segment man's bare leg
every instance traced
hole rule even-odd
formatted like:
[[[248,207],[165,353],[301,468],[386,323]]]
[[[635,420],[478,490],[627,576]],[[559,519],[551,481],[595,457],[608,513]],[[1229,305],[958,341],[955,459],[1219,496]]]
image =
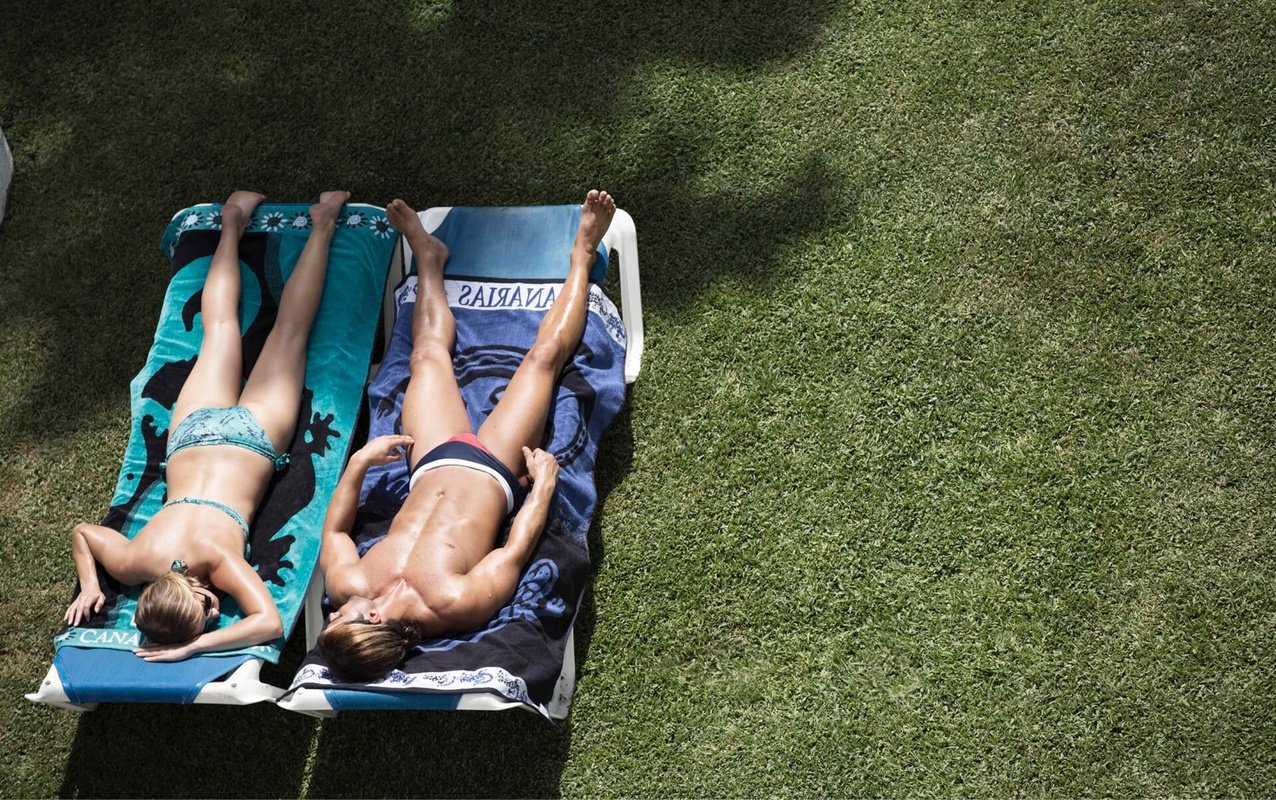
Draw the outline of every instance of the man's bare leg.
[[[218,407],[234,405],[237,401],[242,383],[242,346],[239,315],[241,281],[238,251],[243,231],[257,205],[264,199],[263,195],[248,191],[236,191],[225,202],[222,212],[222,232],[202,291],[201,304],[202,341],[196,361],[176,400],[170,420],[170,432],[192,412],[203,407]]]
[[[443,273],[448,254],[446,245],[425,231],[416,212],[403,201],[396,199],[387,206],[387,214],[392,224],[406,239],[416,259],[418,270],[417,294],[412,325],[413,346],[410,363],[410,379],[405,393],[402,416],[404,433],[415,440],[409,455],[410,466],[436,446],[452,436],[471,432],[469,420],[455,377],[452,359],[452,349],[455,343],[455,321],[447,302]]]
[[[609,226],[616,209],[615,202],[607,192],[590,190],[582,207],[582,215],[570,257],[569,273],[558,296],[540,325],[536,340],[511,380],[502,398],[478,431],[479,440],[521,479],[527,473],[522,447],[534,449],[540,446],[559,374],[576,351],[584,330],[589,297],[589,274],[596,256],[596,249]]]

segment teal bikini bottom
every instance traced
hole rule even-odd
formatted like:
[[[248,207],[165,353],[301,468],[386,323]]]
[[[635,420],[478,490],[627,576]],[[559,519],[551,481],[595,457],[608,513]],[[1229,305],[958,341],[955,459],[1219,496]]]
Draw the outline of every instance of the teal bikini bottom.
[[[248,408],[241,406],[200,408],[187,416],[170,434],[166,454],[167,460],[181,450],[192,447],[218,445],[233,445],[252,451],[272,460],[276,470],[282,470],[289,462],[289,453],[277,454],[264,428]]]

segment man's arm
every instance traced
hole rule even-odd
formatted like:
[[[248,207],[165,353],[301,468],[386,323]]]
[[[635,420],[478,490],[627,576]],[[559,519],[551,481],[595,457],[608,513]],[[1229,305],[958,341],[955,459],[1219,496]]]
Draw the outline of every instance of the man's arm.
[[[495,549],[481,560],[466,576],[464,595],[448,615],[457,624],[468,628],[481,625],[509,601],[545,526],[556,486],[559,466],[552,455],[541,449],[533,451],[524,446],[523,451],[533,483],[532,491],[512,522],[505,545]]]
[[[515,562],[520,573],[527,563],[545,525],[556,486],[560,466],[552,455],[541,449],[533,451],[524,446],[523,451],[533,485],[532,490],[512,522],[505,545],[492,552],[506,551],[505,556]],[[514,591],[511,585],[510,594]]]
[[[324,524],[321,549],[320,568],[330,581],[334,572],[340,567],[358,562],[359,558],[351,534],[357,510],[361,486],[367,471],[371,466],[388,464],[404,457],[405,450],[414,442],[411,437],[403,435],[387,435],[373,439],[351,457],[330,501]]]

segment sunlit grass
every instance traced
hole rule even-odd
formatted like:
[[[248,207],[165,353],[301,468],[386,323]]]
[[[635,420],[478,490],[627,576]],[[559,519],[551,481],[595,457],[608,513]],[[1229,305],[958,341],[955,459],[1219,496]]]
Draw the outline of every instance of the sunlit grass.
[[[738,2],[587,7],[563,4],[271,5],[47,10],[36,4],[0,9],[0,117],[19,169],[0,239],[0,648],[0,782],[6,794],[372,796],[1268,795],[1276,788],[1273,529],[1276,164],[1271,128],[1276,30],[1266,4],[998,6]],[[607,186],[638,221],[648,326],[648,361],[599,464],[604,503],[591,541],[598,574],[577,631],[581,673],[572,719],[552,728],[529,716],[353,715],[320,724],[270,709],[113,707],[79,719],[18,700],[42,675],[73,578],[66,531],[104,512],[126,436],[127,388],[153,333],[166,268],[154,245],[172,211],[243,185],[297,201],[338,185],[371,203],[401,196],[421,205],[565,203],[592,186]]]

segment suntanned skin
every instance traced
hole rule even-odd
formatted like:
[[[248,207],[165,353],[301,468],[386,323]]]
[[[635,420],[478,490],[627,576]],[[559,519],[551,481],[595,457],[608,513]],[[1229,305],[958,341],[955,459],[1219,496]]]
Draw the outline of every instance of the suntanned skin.
[[[417,623],[429,637],[480,628],[509,600],[545,524],[557,480],[558,465],[553,456],[539,448],[559,374],[580,343],[586,319],[589,273],[597,248],[615,212],[615,203],[606,192],[590,191],[585,201],[566,282],[538,329],[538,336],[494,410],[477,432],[477,439],[523,481],[530,477],[533,489],[512,522],[505,545],[494,547],[506,513],[506,497],[495,479],[465,467],[438,467],[422,474],[394,519],[387,536],[360,559],[350,536],[362,480],[370,465],[391,463],[407,449],[411,465],[451,436],[471,433],[469,421],[454,375],[451,351],[455,341],[455,324],[444,293],[443,270],[448,254],[442,242],[426,233],[414,211],[398,199],[387,207],[391,222],[404,235],[417,258],[420,278],[414,315],[411,371],[403,408],[404,436],[379,436],[353,456],[334,495],[326,518],[321,560],[329,596],[338,607],[330,622],[407,620]]]
[[[238,309],[240,294],[239,244],[243,230],[263,195],[242,191],[231,194],[222,211],[223,230],[203,290],[201,309],[203,336],[198,358],[178,397],[170,420],[170,431],[199,408],[241,405],[250,409],[264,428],[277,452],[286,450],[295,431],[304,379],[307,338],[323,292],[329,248],[339,210],[349,197],[349,192],[325,192],[311,209],[312,231],[282,295],[276,321],[247,383],[242,386],[242,343]],[[263,582],[244,557],[243,532],[234,520],[217,508],[186,504],[161,509],[131,540],[108,527],[81,523],[73,532],[72,551],[82,590],[65,615],[65,622],[75,626],[102,607],[104,600],[97,577],[96,564],[129,586],[148,582],[169,571],[174,560],[185,560],[189,572],[232,596],[247,616],[237,622],[180,645],[146,645],[133,652],[150,661],[176,661],[197,654],[260,644],[282,635],[282,618]],[[174,454],[166,468],[168,498],[199,497],[223,502],[251,521],[274,472],[272,461],[236,445],[190,447]],[[197,589],[207,599],[209,619],[220,612],[216,594]]]

